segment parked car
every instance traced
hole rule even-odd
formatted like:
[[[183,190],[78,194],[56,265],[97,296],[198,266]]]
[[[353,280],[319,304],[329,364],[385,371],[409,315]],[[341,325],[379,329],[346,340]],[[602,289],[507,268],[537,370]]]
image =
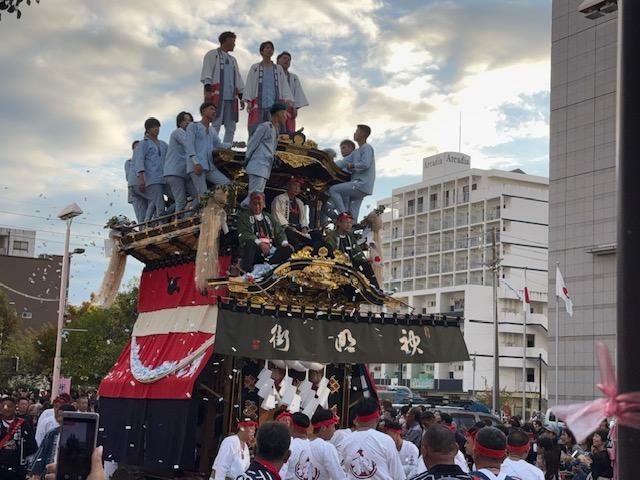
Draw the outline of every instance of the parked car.
[[[429,409],[435,411],[445,412],[449,414],[459,429],[463,430],[467,430],[472,427],[475,423],[487,420],[490,420],[492,426],[500,425],[502,422],[499,417],[487,413],[470,411],[460,407],[440,406],[434,406]]]

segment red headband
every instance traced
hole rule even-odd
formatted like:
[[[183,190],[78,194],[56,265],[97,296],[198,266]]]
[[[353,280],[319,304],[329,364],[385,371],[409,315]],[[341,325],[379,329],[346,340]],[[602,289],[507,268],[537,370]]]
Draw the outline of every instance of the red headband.
[[[478,454],[487,457],[491,458],[500,459],[504,458],[506,454],[506,450],[497,450],[488,448],[483,446],[476,441],[474,445],[474,451]]]
[[[304,180],[302,178],[296,177],[291,177],[289,180],[289,182],[298,183],[296,184],[302,185],[304,184]]]
[[[241,421],[243,422],[238,422],[238,426],[239,428],[256,427],[258,426],[258,423],[254,421]]]
[[[283,411],[274,419],[277,421],[279,421],[285,418],[291,418],[292,416],[292,414],[291,413],[287,411]]]
[[[530,445],[531,444],[527,443],[526,444],[519,446],[508,445],[507,448],[508,452],[517,454],[528,453],[530,449]]]
[[[315,423],[313,423],[313,428],[316,429],[335,424],[339,423],[336,417],[332,417],[332,418],[322,421]]]
[[[352,220],[353,218],[353,216],[348,212],[344,212],[340,214],[339,214],[337,218],[338,221],[345,219],[347,219],[347,218]]]
[[[400,428],[387,428],[389,427],[385,428],[385,432],[388,432],[400,434],[402,433],[402,429]]]
[[[301,425],[299,425],[294,422],[292,422],[292,429],[297,432],[302,433],[307,433],[308,429],[308,427],[305,427]]]
[[[380,416],[379,412],[374,412],[368,415],[358,416],[355,419],[356,422],[361,423],[367,423],[372,421],[377,420],[381,417]]]

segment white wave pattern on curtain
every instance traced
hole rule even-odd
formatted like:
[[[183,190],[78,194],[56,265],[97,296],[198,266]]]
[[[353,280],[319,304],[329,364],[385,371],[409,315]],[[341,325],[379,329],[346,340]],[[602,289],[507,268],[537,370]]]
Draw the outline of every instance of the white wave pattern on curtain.
[[[206,341],[195,350],[188,353],[187,356],[179,360],[170,361],[166,361],[154,368],[144,365],[140,357],[140,348],[134,335],[131,339],[130,360],[131,371],[134,378],[141,383],[153,383],[167,376],[177,372],[178,377],[182,377],[192,375],[196,372],[203,355],[210,346],[212,346],[215,340],[215,334],[211,338]],[[192,364],[190,368],[186,369],[190,364]]]

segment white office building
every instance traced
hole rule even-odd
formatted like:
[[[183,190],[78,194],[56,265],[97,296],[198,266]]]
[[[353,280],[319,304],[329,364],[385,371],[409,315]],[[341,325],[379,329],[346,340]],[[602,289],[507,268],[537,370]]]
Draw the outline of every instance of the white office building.
[[[477,391],[479,397],[488,397],[493,385],[494,338],[491,264],[494,257],[493,241],[495,235],[495,255],[499,259],[497,296],[498,301],[500,386],[505,404],[520,413],[523,384],[523,302],[517,298],[523,294],[525,271],[531,301],[526,330],[526,387],[528,408],[538,409],[539,394],[546,400],[547,342],[547,287],[548,179],[515,171],[485,170],[471,168],[469,155],[447,151],[424,159],[422,182],[393,190],[392,197],[378,203],[385,206],[383,240],[385,289],[392,290],[419,314],[449,313],[465,318],[462,327],[469,352],[475,361],[429,365],[371,365],[371,372],[380,383],[401,383],[434,395],[467,396]]]
[[[0,255],[30,257],[34,257],[35,255],[36,231],[10,228],[0,228]]]

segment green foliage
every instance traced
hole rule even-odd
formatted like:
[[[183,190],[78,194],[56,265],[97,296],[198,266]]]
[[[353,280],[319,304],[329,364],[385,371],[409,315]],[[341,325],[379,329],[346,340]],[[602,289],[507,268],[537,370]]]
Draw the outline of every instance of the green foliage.
[[[119,293],[112,307],[105,310],[87,302],[79,306],[69,306],[69,320],[65,327],[62,346],[62,376],[72,378],[72,384],[74,388],[78,386],[96,387],[114,364],[130,337],[133,325],[137,317],[138,288],[131,283],[124,292]],[[38,330],[29,330],[13,334],[3,350],[3,354],[19,357],[19,373],[26,378],[51,374],[55,349],[57,326],[49,323]],[[6,386],[6,379],[0,378],[0,387]]]
[[[7,297],[1,289],[0,292],[0,351],[2,348],[2,344],[6,339],[11,337],[16,330],[18,325],[18,316],[14,308],[10,305]]]
[[[137,316],[137,308],[138,288],[134,287],[127,291],[118,294],[113,306],[107,309],[103,309],[88,303],[70,310],[71,321],[66,326],[69,330],[63,343],[62,352],[62,376],[71,377],[74,386],[97,386],[101,380],[115,363],[123,348],[130,338],[131,332]],[[77,329],[87,331],[73,331]]]

